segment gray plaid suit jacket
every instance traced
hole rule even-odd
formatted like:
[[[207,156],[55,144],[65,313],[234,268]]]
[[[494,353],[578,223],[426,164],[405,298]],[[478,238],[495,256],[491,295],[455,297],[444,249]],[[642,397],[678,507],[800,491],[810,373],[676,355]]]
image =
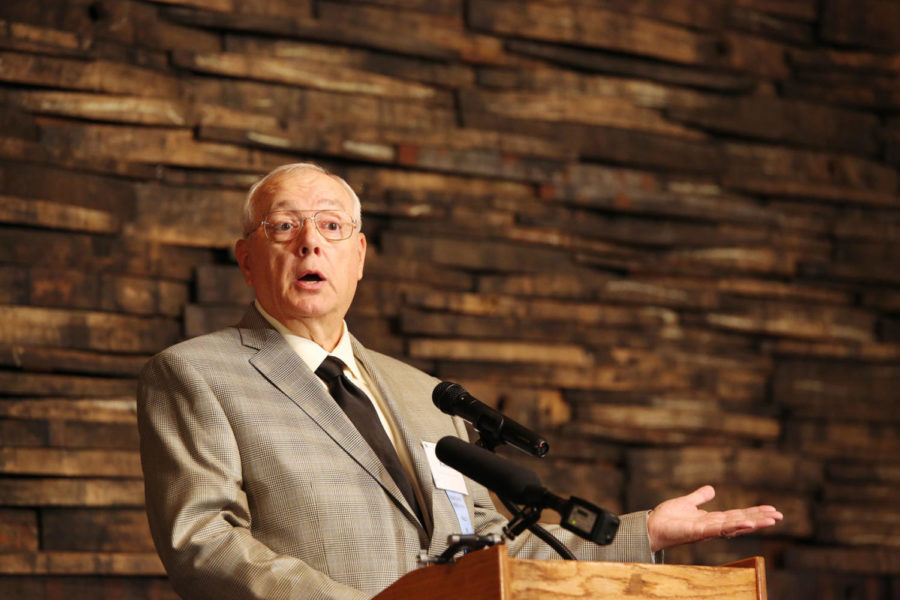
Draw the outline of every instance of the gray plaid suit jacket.
[[[465,424],[438,411],[429,399],[438,380],[397,360],[368,350],[353,338],[355,356],[369,372],[388,405],[414,462],[416,475],[434,524],[431,534],[422,527],[385,468],[313,374],[282,337],[252,306],[237,326],[186,341],[161,352],[144,367],[139,379],[138,414],[148,517],[154,541],[175,589],[187,599],[367,599],[415,568],[420,548],[435,556],[445,549],[447,535],[459,531],[457,519],[445,492],[435,488],[421,443],[452,434],[466,438]],[[554,530],[580,557],[593,560],[651,561],[645,513],[625,515],[614,545],[603,548],[583,542],[563,530]],[[477,533],[499,532],[506,520],[494,509],[486,489],[468,479],[466,502]],[[551,549],[528,533],[510,545],[510,554],[521,557],[553,557]]]

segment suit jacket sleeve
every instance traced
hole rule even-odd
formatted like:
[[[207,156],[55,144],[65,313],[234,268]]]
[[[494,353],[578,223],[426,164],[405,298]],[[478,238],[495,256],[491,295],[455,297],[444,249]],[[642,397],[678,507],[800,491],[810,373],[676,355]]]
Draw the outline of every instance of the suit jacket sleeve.
[[[138,417],[148,516],[155,544],[176,591],[185,599],[236,600],[311,598],[326,600],[361,600],[371,595],[336,582],[298,558],[274,552],[251,535],[251,511],[242,483],[240,452],[227,417],[205,377],[181,355],[163,353],[151,361],[141,373],[138,391]]]

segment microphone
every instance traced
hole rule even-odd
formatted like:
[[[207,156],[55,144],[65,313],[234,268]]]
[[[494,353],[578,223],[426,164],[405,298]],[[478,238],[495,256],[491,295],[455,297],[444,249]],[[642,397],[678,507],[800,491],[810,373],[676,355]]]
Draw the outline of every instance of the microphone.
[[[479,443],[490,450],[500,443],[506,443],[534,456],[543,457],[549,450],[549,443],[533,431],[506,417],[501,413],[471,396],[461,385],[450,382],[441,382],[433,390],[432,398],[435,405],[443,412],[450,415],[458,416],[472,424],[482,437]]]
[[[550,508],[559,513],[562,518],[560,526],[583,538],[601,545],[609,545],[616,535],[620,521],[617,516],[581,498],[572,497],[567,500],[558,496],[541,486],[540,478],[532,471],[489,451],[452,436],[446,436],[439,440],[435,450],[437,459],[498,494],[501,499],[538,508]]]
[[[435,447],[436,456],[440,461],[495,492],[500,496],[518,504],[532,504],[540,500],[543,489],[539,477],[532,471],[498,455],[453,436],[446,436],[439,440]]]

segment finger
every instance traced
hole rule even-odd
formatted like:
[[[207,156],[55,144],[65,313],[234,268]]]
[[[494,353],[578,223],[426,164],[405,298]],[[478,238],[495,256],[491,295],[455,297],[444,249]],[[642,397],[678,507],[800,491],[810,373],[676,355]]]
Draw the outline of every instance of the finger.
[[[741,509],[731,509],[722,513],[724,519],[729,520],[735,520],[743,518],[775,518],[779,520],[783,518],[783,514],[770,506],[758,506]]]
[[[776,519],[769,517],[761,517],[753,519],[745,519],[738,521],[727,521],[721,524],[721,535],[725,537],[733,537],[737,535],[741,535],[772,526],[776,524]]]
[[[764,519],[750,520],[739,523],[727,523],[722,525],[722,535],[726,537],[733,537],[737,535],[742,535],[775,525],[776,520],[769,518]]]
[[[755,510],[751,512],[749,516],[759,519],[763,518],[766,519],[773,519],[778,522],[784,518],[783,514],[772,507],[762,507],[761,509]]]
[[[758,506],[748,507],[742,510],[749,513],[760,514],[772,514],[776,513],[781,514],[774,506],[766,505],[760,505]]]
[[[719,536],[726,539],[730,539],[732,538],[750,533],[755,530],[744,528],[740,528],[736,529],[728,530],[723,530]]]

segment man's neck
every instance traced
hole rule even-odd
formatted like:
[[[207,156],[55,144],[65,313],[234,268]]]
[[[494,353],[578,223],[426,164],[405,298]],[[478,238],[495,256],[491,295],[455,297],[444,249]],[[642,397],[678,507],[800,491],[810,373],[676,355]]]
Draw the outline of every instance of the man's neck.
[[[341,319],[337,324],[327,324],[317,321],[311,322],[296,320],[285,323],[275,318],[262,307],[258,300],[254,300],[254,305],[264,318],[283,335],[290,334],[313,341],[328,352],[332,352],[339,342],[344,332],[344,323]]]

